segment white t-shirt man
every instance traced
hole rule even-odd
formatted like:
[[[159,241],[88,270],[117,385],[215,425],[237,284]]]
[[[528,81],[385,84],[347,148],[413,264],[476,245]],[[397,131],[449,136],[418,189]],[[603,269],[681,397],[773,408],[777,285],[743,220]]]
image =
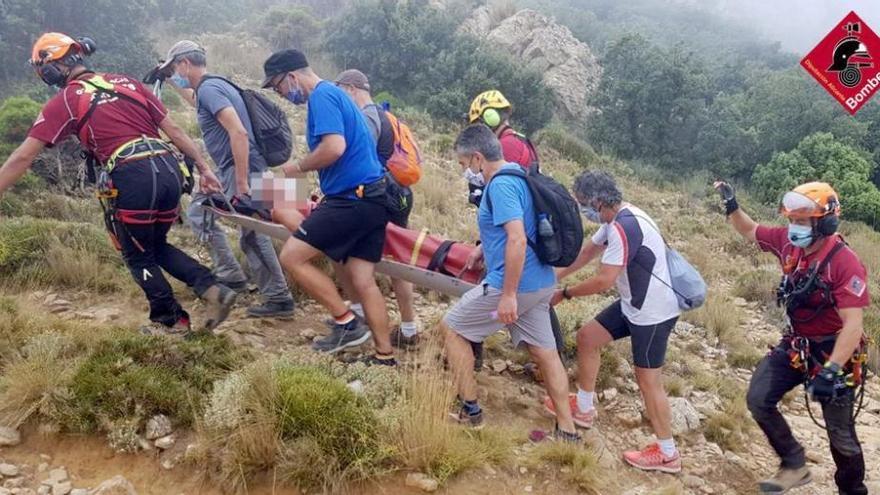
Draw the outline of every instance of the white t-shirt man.
[[[671,283],[666,256],[666,245],[655,222],[642,210],[631,205],[624,203],[612,222],[601,226],[591,239],[594,244],[606,247],[600,262],[604,264],[625,267],[616,280],[616,287],[620,296],[622,313],[633,324],[643,326],[657,324],[678,316],[680,312],[675,294],[671,288]]]

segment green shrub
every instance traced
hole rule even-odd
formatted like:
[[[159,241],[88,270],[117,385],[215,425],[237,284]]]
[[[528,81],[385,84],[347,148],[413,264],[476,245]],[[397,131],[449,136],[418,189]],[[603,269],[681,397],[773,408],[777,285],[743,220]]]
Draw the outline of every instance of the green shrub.
[[[280,431],[283,439],[291,440],[303,437],[312,438],[325,453],[332,454],[342,467],[348,467],[360,462],[370,462],[378,456],[376,419],[371,409],[343,383],[318,370],[305,368],[283,367],[277,370],[278,390],[279,394],[277,408]]]
[[[200,406],[202,395],[209,391],[212,383],[242,363],[244,355],[225,337],[206,336],[187,341],[176,341],[165,338],[132,335],[115,340],[103,342],[81,365],[71,381],[71,400],[64,406],[66,410],[64,428],[74,431],[94,431],[106,428],[108,422],[134,417],[143,419],[156,414],[166,414],[182,425],[190,424]]]
[[[585,168],[593,167],[598,160],[598,156],[591,146],[587,143],[573,134],[571,130],[561,126],[554,125],[540,131],[534,141],[542,146],[548,146],[556,150],[563,157],[573,161]]]
[[[864,151],[835,138],[832,134],[820,132],[805,137],[793,151],[776,153],[770,161],[757,167],[752,177],[754,191],[759,199],[767,203],[773,203],[779,200],[784,193],[805,182],[817,180],[830,183],[840,195],[842,217],[849,219],[863,221],[876,229],[880,227],[880,192],[871,181],[875,166]]]
[[[271,358],[256,362],[216,383],[207,405],[200,428],[204,448],[201,461],[210,476],[242,492],[250,479],[267,470],[272,470],[280,481],[307,489],[332,491],[346,481],[362,479],[376,471],[384,455],[379,443],[378,422],[368,402],[355,394],[342,382],[321,369],[292,363],[283,359]]]
[[[85,288],[103,291],[118,290],[127,276],[123,275],[121,258],[110,245],[106,233],[95,225],[20,217],[0,222],[0,275],[5,285],[18,286],[23,284]]]
[[[293,47],[306,51],[313,46],[319,45],[322,28],[321,22],[312,15],[310,9],[301,7],[289,7],[273,6],[259,18],[257,32],[270,46],[274,50],[278,50]]]
[[[0,162],[5,161],[9,155],[25,138],[41,109],[41,105],[32,99],[25,97],[9,97],[0,104]]]

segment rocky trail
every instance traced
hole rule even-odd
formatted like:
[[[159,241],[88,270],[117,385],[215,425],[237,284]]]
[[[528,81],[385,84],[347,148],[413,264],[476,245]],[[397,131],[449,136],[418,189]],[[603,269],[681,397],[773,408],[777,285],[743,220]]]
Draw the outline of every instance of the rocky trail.
[[[633,495],[659,493],[717,494],[752,493],[755,481],[775,470],[777,462],[757,427],[753,426],[740,453],[727,450],[705,438],[705,421],[723,405],[718,395],[694,388],[686,378],[697,373],[719,373],[745,387],[750,377],[750,370],[730,368],[724,351],[707,330],[681,321],[671,339],[667,379],[681,384],[671,389],[675,433],[684,457],[684,472],[678,476],[640,472],[623,465],[621,451],[649,443],[651,435],[628,361],[621,360],[607,387],[598,391],[599,425],[585,435],[607,477],[603,493]],[[195,494],[221,494],[223,487],[212,486],[182,460],[193,432],[172,430],[159,419],[150,423],[138,454],[115,453],[103,438],[55,434],[36,425],[23,429],[20,440],[0,437],[0,495]],[[531,429],[552,427],[552,422],[540,408],[544,390],[525,373],[516,355],[488,348],[483,371],[478,376],[489,424],[502,425],[518,438],[511,463],[502,469],[485,466],[448,481],[438,493],[579,493],[563,481],[556,466],[535,466],[526,462],[526,453],[533,447],[525,437]],[[324,331],[323,312],[311,302],[298,307],[295,317],[285,320],[246,319],[243,311],[252,296],[245,296],[226,323],[217,329],[238,344],[262,353],[279,353],[306,346]],[[797,389],[782,408],[806,448],[814,482],[791,493],[815,495],[833,493],[833,466],[824,433],[810,421],[803,399],[803,390]],[[92,299],[88,294],[30,293],[30,299],[63,318],[82,319],[136,326],[140,312]],[[880,455],[880,381],[871,381],[858,426],[865,453],[871,490],[880,492],[880,463],[870,461]],[[770,314],[758,305],[738,298],[733,301],[747,314],[747,340],[758,349],[764,349],[779,336]],[[410,473],[396,473],[377,483],[350,488],[352,493],[414,494],[435,488],[431,480],[422,480]],[[418,295],[417,306],[421,322],[434,322],[446,309],[449,303],[428,295]],[[295,490],[277,488],[270,477],[257,482],[247,493],[255,494],[296,494]],[[612,352],[627,357],[628,344],[620,343]],[[339,358],[352,360],[367,349],[356,349]],[[819,408],[813,406],[814,414],[821,416]]]

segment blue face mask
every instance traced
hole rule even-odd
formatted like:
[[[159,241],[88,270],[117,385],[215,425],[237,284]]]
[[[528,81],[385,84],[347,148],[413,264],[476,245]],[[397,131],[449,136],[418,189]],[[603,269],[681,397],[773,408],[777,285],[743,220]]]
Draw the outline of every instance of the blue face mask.
[[[182,89],[186,89],[190,88],[190,84],[188,79],[180,75],[175,71],[170,78],[175,85]]]
[[[591,206],[587,205],[580,205],[580,211],[584,216],[586,218],[590,221],[598,224],[602,223],[599,213],[596,209]]]
[[[811,226],[807,226],[794,224],[789,224],[788,229],[788,239],[793,245],[801,248],[805,248],[811,245],[813,241],[813,229]]]
[[[301,89],[297,88],[291,90],[287,93],[286,98],[291,102],[296,105],[301,105],[306,104],[307,100]]]

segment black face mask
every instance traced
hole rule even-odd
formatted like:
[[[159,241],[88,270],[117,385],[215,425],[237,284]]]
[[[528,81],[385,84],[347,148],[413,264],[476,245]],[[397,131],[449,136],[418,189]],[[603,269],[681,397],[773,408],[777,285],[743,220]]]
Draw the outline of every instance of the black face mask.
[[[62,88],[67,84],[67,74],[60,69],[56,63],[49,63],[41,66],[37,69],[37,73],[46,85]]]

